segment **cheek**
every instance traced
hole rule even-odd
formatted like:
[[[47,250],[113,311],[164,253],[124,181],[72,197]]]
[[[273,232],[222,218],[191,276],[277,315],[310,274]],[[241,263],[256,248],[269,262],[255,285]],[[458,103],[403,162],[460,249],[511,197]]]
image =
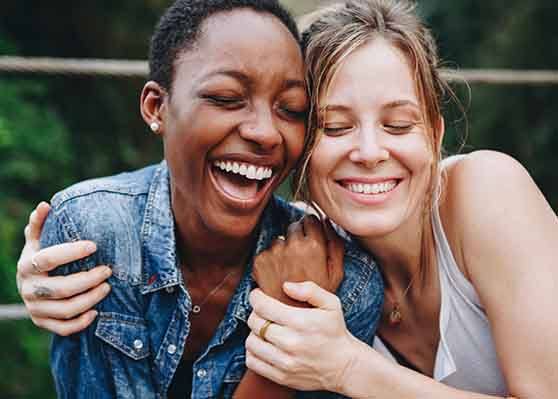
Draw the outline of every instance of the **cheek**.
[[[299,159],[302,154],[304,148],[304,144],[306,131],[305,125],[302,123],[298,124],[291,124],[281,127],[286,147],[290,161],[293,164]]]
[[[310,194],[313,200],[318,203],[321,208],[328,208],[328,199],[332,196],[327,192],[329,185],[328,178],[331,178],[340,159],[342,159],[341,146],[333,140],[327,137],[322,137],[318,143],[310,160],[307,170]]]

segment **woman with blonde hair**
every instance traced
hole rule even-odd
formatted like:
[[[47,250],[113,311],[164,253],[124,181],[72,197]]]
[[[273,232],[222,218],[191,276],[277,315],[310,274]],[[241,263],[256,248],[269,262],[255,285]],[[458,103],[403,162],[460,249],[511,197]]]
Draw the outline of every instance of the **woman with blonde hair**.
[[[284,291],[293,299],[312,304],[316,309],[294,309],[274,300],[256,289],[250,297],[254,310],[248,322],[253,331],[247,341],[247,367],[272,380],[300,389],[325,389],[360,398],[483,398],[505,396],[551,398],[558,392],[558,321],[553,316],[557,302],[558,276],[556,269],[558,219],[524,168],[512,158],[498,152],[484,151],[442,159],[443,118],[440,106],[449,89],[440,74],[435,42],[409,2],[390,0],[351,0],[320,12],[303,35],[308,82],[312,97],[308,145],[296,177],[303,200],[314,203],[376,258],[385,280],[385,296],[382,318],[372,348],[356,339],[346,330],[337,297],[311,283],[285,284]]]

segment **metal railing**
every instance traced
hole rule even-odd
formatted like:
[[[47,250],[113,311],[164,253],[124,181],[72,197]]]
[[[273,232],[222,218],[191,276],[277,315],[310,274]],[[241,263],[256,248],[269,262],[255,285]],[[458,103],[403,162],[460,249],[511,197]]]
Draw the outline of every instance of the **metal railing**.
[[[0,58],[0,73],[9,74],[32,74],[67,75],[100,76],[130,78],[146,78],[148,71],[147,61],[97,59],[35,58],[4,56]],[[449,81],[458,82],[466,82],[470,84],[513,85],[558,85],[558,70],[518,70],[496,69],[444,69],[442,73]]]

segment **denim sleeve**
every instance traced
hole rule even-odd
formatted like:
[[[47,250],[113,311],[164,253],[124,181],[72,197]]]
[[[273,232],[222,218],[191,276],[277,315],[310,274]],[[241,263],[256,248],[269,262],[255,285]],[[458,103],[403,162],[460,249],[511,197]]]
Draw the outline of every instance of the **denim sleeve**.
[[[112,379],[108,378],[103,353],[98,342],[94,335],[97,322],[95,321],[85,330],[67,337],[53,335],[51,343],[50,361],[52,374],[57,392],[58,398],[103,398],[113,397]],[[70,220],[64,215],[53,209],[44,224],[41,239],[41,247],[44,248],[70,241],[78,239],[67,231]],[[88,262],[83,260],[60,266],[51,274],[60,275],[67,275],[88,267],[84,263],[94,263],[93,258]]]
[[[379,323],[383,304],[383,281],[377,267],[374,267],[367,282],[350,308],[344,310],[345,321],[348,329],[355,337],[364,342],[371,345]],[[296,398],[313,399],[333,399],[346,398],[346,396],[331,392],[320,391],[322,392],[299,392]]]

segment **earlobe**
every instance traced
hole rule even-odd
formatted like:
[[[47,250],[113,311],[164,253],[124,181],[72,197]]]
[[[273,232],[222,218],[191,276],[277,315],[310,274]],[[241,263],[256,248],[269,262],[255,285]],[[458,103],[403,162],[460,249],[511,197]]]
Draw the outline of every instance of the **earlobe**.
[[[153,81],[150,81],[145,84],[140,97],[140,111],[144,120],[153,132],[157,134],[162,134],[164,130],[164,108],[166,92],[159,84]]]

